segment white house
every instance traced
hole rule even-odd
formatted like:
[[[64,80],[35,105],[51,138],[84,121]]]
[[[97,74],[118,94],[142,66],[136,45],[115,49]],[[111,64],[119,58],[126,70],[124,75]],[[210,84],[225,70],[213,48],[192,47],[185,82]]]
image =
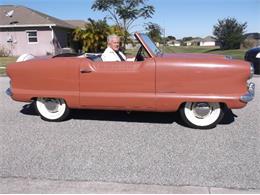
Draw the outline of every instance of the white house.
[[[170,46],[181,46],[181,42],[177,40],[171,40],[167,42],[167,45]]]
[[[215,38],[211,36],[208,36],[206,37],[200,41],[199,45],[202,46],[216,46],[216,39]]]
[[[196,38],[192,38],[191,40],[187,41],[184,42],[184,45],[187,46],[199,46],[199,42],[200,43],[202,39],[198,37],[194,37]]]

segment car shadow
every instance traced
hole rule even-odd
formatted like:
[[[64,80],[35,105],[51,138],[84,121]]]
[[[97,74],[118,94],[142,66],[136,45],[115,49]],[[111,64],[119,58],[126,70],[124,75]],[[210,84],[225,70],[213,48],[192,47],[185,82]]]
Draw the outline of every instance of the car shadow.
[[[130,112],[122,111],[102,110],[72,110],[70,116],[72,119],[83,120],[92,120],[107,121],[128,122],[152,123],[161,123],[170,124],[175,122],[179,120],[179,117],[177,113],[166,113],[146,112],[142,112],[132,111]]]
[[[178,112],[148,112],[134,111],[128,112],[124,111],[102,110],[72,109],[70,113],[70,117],[66,120],[76,119],[77,120],[93,120],[104,121],[127,122],[131,122],[148,123],[169,124],[176,123],[182,126],[188,127],[187,126],[183,121],[182,121]],[[219,123],[224,125],[233,123],[235,121],[235,117],[237,117],[230,109],[226,109],[224,110],[225,114],[221,122]],[[25,115],[38,115],[38,114],[35,109],[33,103],[28,104],[24,105],[20,112]]]
[[[72,119],[81,120],[91,120],[108,121],[129,122],[151,123],[161,123],[170,124],[172,123],[181,121],[181,120],[177,112],[157,113],[159,112],[140,112],[134,111],[128,112],[124,111],[104,110],[72,109],[69,116],[68,120]],[[28,104],[24,105],[20,112],[25,115],[38,115],[38,114],[34,107],[33,103]]]
[[[31,104],[25,104],[21,110],[20,109],[20,113],[24,114],[25,115],[38,115],[38,113],[37,113],[33,104],[34,103],[29,103]]]
[[[226,125],[233,123],[238,116],[233,113],[231,109],[225,108],[224,111],[224,116],[222,120],[221,120],[219,124]]]

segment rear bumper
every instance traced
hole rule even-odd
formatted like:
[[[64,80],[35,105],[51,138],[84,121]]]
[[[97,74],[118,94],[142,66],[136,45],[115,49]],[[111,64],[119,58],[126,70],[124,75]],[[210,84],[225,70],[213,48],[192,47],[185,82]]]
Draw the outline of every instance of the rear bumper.
[[[248,89],[247,93],[240,97],[240,101],[245,102],[243,103],[247,103],[253,100],[255,93],[255,85],[252,81],[250,84],[249,82]]]
[[[6,91],[6,94],[11,97],[13,94],[10,88],[9,87]]]

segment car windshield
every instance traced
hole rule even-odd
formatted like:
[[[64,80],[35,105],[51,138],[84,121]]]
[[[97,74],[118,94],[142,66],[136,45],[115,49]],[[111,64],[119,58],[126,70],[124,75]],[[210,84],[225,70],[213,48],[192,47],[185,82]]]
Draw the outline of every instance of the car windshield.
[[[140,34],[141,39],[145,42],[144,43],[152,53],[156,56],[161,55],[162,53],[160,50],[150,38],[148,35],[144,34]]]

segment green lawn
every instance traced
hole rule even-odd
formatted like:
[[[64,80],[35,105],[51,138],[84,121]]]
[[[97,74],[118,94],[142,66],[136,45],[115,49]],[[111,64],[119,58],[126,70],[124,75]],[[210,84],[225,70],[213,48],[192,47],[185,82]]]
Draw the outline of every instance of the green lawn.
[[[219,47],[210,47],[192,46],[182,46],[178,47],[172,46],[167,46],[165,47],[161,47],[161,50],[165,53],[205,53],[214,54],[227,55],[231,56],[235,59],[244,59],[245,52],[247,51],[246,49],[228,50],[220,50]],[[129,55],[135,55],[137,51],[135,50],[128,50],[125,52]]]
[[[6,75],[5,74],[5,69],[7,65],[7,64],[15,62],[17,59],[17,57],[0,57],[0,76]]]
[[[192,46],[194,47],[165,47],[164,50],[165,53],[205,53],[214,54],[227,55],[231,56],[235,59],[244,59],[245,52],[248,50],[244,49],[228,50],[221,50],[217,47],[204,47],[196,46],[198,47]]]

